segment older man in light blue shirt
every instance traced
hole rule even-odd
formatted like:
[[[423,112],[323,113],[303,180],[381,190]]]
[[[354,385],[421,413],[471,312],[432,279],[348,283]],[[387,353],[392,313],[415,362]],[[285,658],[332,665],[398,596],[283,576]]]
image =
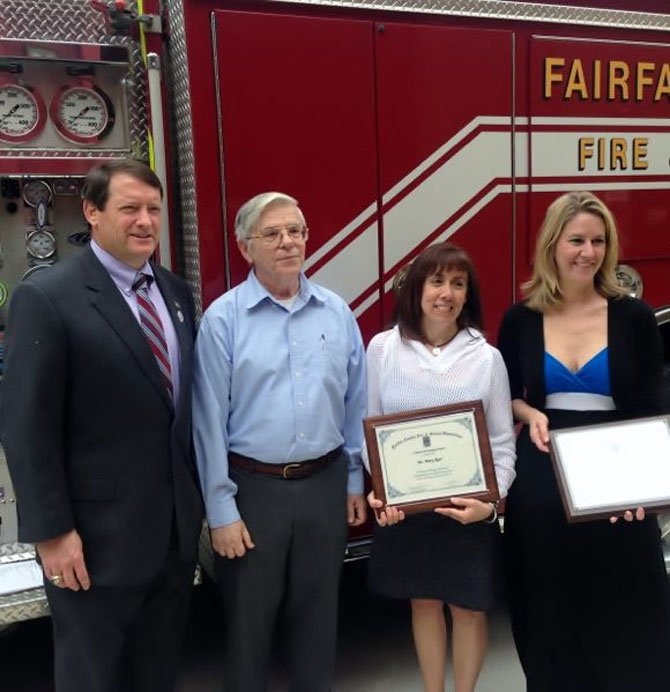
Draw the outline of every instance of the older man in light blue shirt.
[[[263,692],[266,688],[272,632],[280,604],[284,606],[289,673],[293,692],[329,691],[334,669],[338,582],[346,541],[347,524],[358,525],[366,519],[360,456],[365,399],[364,350],[354,315],[339,296],[307,280],[301,271],[308,231],[296,200],[281,193],[263,193],[244,204],[236,217],[237,244],[252,269],[247,280],[215,301],[205,313],[197,339],[194,382],[194,436],[197,459],[214,548],[218,558],[219,579],[226,612],[227,645],[225,679],[227,692]]]

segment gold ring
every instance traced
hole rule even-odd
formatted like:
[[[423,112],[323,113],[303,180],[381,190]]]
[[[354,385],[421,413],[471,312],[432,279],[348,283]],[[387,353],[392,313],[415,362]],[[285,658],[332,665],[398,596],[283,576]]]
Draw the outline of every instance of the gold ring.
[[[54,585],[58,585],[62,580],[63,579],[62,575],[58,574],[56,574],[49,577],[49,581]]]

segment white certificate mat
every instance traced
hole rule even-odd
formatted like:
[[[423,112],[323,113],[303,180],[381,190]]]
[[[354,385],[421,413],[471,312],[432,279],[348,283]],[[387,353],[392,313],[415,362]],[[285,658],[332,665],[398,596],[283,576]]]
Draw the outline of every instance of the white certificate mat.
[[[478,441],[474,412],[468,411],[462,413],[438,416],[420,421],[406,421],[377,426],[375,430],[388,503],[418,502],[440,496],[454,496],[486,491],[487,487]]]
[[[34,559],[0,563],[0,595],[5,595],[43,586],[43,575],[42,570]]]
[[[670,417],[665,416],[608,424],[551,431],[552,457],[569,519],[588,518],[640,507],[658,508],[670,505]]]

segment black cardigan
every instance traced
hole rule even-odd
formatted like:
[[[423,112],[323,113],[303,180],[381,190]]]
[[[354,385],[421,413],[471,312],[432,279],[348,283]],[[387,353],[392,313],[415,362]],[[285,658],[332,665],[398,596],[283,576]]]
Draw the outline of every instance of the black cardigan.
[[[608,355],[612,395],[618,409],[627,417],[656,415],[661,413],[661,391],[663,354],[661,338],[652,309],[640,300],[625,297],[608,301]],[[521,303],[513,306],[506,312],[499,332],[498,345],[506,364],[509,375],[512,399],[525,399],[529,405],[542,410],[545,404],[543,315]]]

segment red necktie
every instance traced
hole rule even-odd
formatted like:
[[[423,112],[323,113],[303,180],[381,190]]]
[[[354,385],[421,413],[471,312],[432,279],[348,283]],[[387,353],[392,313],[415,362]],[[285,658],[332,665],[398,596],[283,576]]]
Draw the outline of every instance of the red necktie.
[[[154,355],[168,392],[172,399],[173,393],[173,387],[169,354],[163,325],[156,309],[150,299],[148,289],[155,277],[138,272],[132,287],[136,294],[141,326]]]

